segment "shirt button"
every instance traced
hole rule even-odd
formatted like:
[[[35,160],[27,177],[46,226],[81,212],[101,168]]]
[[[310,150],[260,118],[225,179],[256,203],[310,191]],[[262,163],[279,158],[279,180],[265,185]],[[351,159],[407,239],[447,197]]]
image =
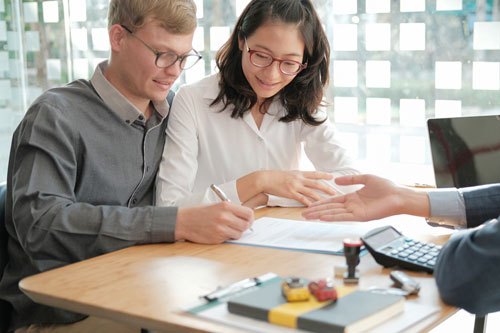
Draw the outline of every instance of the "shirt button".
[[[128,120],[124,121],[128,124],[130,124],[130,120]]]
[[[137,204],[137,198],[134,198],[132,201],[133,206],[134,205]]]
[[[144,120],[144,116],[140,115],[139,118],[139,120],[143,121]]]

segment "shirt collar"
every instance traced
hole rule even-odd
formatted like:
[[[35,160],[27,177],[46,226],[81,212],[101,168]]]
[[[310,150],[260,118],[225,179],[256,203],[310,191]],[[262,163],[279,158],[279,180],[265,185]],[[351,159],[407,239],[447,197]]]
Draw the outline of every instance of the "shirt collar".
[[[108,61],[106,60],[98,64],[90,81],[95,89],[106,105],[122,119],[129,124],[133,123],[137,120],[144,123],[146,121],[143,114],[124,96],[109,82],[103,74],[108,66]],[[167,101],[163,101],[152,102],[156,112],[160,115],[162,119],[167,116],[169,109],[169,105]]]

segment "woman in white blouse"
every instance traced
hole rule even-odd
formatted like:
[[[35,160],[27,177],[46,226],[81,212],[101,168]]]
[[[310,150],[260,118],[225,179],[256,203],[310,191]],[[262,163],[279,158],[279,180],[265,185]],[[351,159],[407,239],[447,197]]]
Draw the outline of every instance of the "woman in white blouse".
[[[328,83],[330,51],[328,41],[314,7],[309,0],[252,0],[239,18],[231,37],[217,53],[216,58],[219,73],[205,78],[198,82],[181,88],[174,99],[167,131],[167,139],[157,180],[157,204],[164,206],[186,206],[221,201],[209,188],[212,183],[218,185],[231,201],[253,207],[261,205],[288,205],[299,203],[306,205],[325,196],[348,191],[334,186],[333,177],[357,173],[346,153],[335,138],[335,130],[328,120],[325,112],[320,110],[323,100],[323,91]],[[298,171],[303,143],[305,152],[317,171]]]

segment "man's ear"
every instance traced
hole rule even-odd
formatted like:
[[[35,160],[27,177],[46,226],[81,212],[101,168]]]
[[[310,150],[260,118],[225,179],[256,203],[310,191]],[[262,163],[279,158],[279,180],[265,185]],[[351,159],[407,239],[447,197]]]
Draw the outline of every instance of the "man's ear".
[[[120,51],[122,44],[122,42],[126,34],[128,34],[128,33],[124,28],[117,24],[114,24],[109,30],[109,38],[111,49],[114,51]]]

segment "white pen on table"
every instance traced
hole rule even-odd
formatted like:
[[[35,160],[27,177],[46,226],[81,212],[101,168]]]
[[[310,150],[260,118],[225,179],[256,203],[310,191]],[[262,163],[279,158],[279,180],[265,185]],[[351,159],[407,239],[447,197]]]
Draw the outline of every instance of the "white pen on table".
[[[222,201],[231,202],[231,201],[228,197],[217,185],[213,184],[211,184],[210,187],[211,189]],[[253,232],[253,228],[251,226],[248,230],[252,232]]]

